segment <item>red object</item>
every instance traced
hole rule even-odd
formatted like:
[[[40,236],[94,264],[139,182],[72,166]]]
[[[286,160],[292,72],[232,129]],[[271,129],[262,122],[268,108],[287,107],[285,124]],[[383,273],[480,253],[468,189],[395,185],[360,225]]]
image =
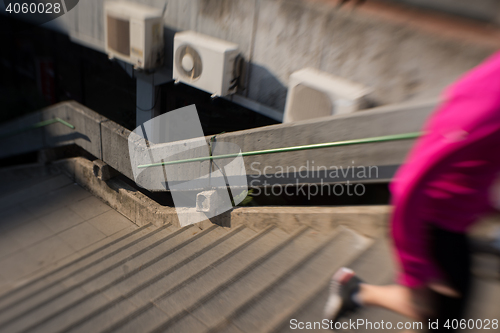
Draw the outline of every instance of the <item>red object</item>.
[[[54,62],[49,59],[37,59],[37,76],[38,86],[42,94],[46,100],[50,104],[55,104],[57,100],[56,97],[55,81]]]

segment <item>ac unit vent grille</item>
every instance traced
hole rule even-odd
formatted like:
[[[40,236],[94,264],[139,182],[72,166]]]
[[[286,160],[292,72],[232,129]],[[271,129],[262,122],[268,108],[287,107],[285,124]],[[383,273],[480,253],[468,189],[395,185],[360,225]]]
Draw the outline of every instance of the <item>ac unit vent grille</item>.
[[[130,23],[128,20],[124,20],[109,16],[107,16],[107,20],[108,48],[109,48],[121,54],[126,56],[130,56]]]
[[[175,64],[180,73],[191,80],[195,80],[199,78],[202,74],[203,70],[202,60],[200,54],[196,50],[196,49],[189,45],[183,45],[177,49],[175,57]],[[186,60],[190,60],[186,63],[190,63],[189,67],[185,69]]]

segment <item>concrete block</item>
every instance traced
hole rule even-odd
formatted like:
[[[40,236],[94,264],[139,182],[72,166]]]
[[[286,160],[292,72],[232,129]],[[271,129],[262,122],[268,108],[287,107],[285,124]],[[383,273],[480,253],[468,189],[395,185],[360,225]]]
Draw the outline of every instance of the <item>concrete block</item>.
[[[197,212],[212,213],[216,214],[218,207],[224,204],[224,197],[220,196],[218,191],[214,190],[210,190],[208,191],[204,191],[197,194],[196,201],[196,208]]]
[[[101,124],[102,136],[102,160],[121,173],[130,179],[134,179],[131,167],[128,144],[128,138],[130,131],[111,121],[108,121]]]
[[[94,174],[97,178],[101,180],[106,181],[118,175],[119,173],[107,164],[101,160],[97,159],[98,160],[93,161],[94,166],[93,169]]]

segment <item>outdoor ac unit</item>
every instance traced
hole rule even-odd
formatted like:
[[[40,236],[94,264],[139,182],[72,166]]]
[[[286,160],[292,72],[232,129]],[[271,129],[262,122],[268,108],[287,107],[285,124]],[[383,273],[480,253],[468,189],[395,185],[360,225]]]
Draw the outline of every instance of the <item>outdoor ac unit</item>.
[[[191,31],[180,32],[175,34],[174,40],[173,79],[178,81],[205,91],[210,93],[214,96],[224,96],[236,92],[239,75],[239,56],[238,45],[198,33]]]
[[[284,123],[353,112],[367,107],[367,96],[372,90],[366,87],[312,68],[307,68],[294,72],[290,77],[284,117]]]
[[[162,10],[136,3],[121,1],[105,2],[105,48],[106,52],[110,58],[116,58],[131,64],[137,69],[150,69],[162,66],[164,51],[163,26],[163,15]]]

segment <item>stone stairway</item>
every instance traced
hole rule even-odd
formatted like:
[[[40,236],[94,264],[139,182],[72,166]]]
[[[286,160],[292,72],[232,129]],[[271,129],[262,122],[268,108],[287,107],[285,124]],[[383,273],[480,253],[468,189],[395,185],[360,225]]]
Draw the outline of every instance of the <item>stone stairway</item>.
[[[229,229],[214,225],[203,230],[192,225],[175,231],[169,224],[152,230],[149,225],[139,228],[85,255],[0,296],[0,331],[5,332],[161,332],[186,332],[233,331],[256,332],[275,331],[325,286],[333,272],[339,267],[350,263],[370,249],[372,241],[342,226],[330,233],[320,233],[306,227],[289,234],[279,228],[273,227],[257,232],[243,226]]]
[[[32,238],[37,226],[46,225],[54,232],[45,239],[35,238],[39,243],[8,252],[0,252],[2,267],[1,275],[14,268],[15,261],[7,260],[10,256],[31,266],[26,253],[33,253],[39,244],[49,244],[51,252],[63,251],[56,239],[78,243],[74,251],[54,261],[42,260],[52,252],[39,256],[37,270],[18,278],[19,282],[10,284],[0,292],[0,332],[253,332],[297,332],[292,323],[323,323],[322,312],[327,297],[330,277],[341,266],[351,266],[363,280],[376,284],[387,284],[393,281],[394,263],[387,239],[383,237],[369,238],[344,226],[322,232],[307,226],[284,230],[274,224],[260,230],[244,225],[228,228],[212,224],[191,225],[180,229],[172,225],[155,226],[150,224],[138,227],[84,190],[56,172],[40,173],[35,169],[24,174],[18,170],[4,185],[5,195],[0,198],[0,207],[8,212],[0,220],[0,245],[8,243],[11,236]],[[499,316],[498,307],[492,305],[500,292],[499,281],[482,281],[472,318]],[[405,318],[384,310],[364,309],[344,320],[408,322]],[[108,236],[87,233],[91,224]],[[362,329],[363,332],[400,331],[396,330]],[[117,223],[117,218],[125,219],[112,230],[108,228]],[[89,245],[78,244],[84,237]],[[317,327],[309,331],[326,331]],[[341,332],[361,331],[348,329]],[[23,186],[14,186],[16,181]]]

